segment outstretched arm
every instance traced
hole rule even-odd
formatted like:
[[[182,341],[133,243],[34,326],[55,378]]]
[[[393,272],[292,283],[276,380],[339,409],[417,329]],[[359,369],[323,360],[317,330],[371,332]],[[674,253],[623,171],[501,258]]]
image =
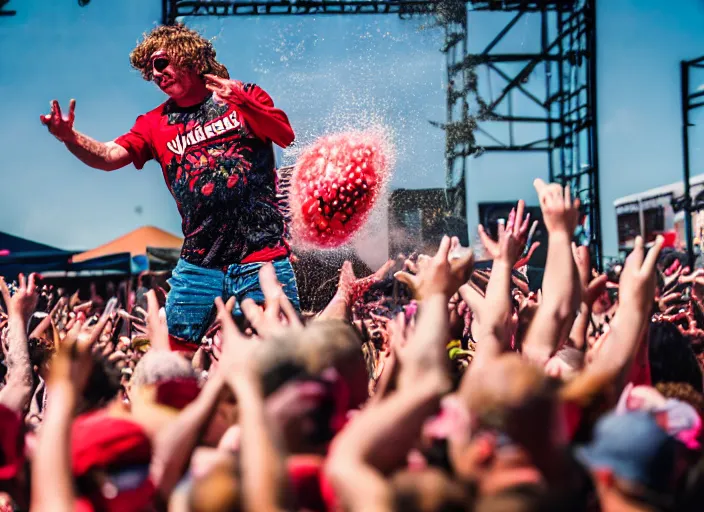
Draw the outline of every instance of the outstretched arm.
[[[68,512],[75,510],[75,493],[73,485],[71,466],[71,424],[78,400],[85,390],[93,368],[92,348],[108,322],[109,315],[104,314],[95,326],[89,326],[80,321],[76,322],[61,343],[53,360],[48,385],[48,392],[51,397],[39,436],[36,454],[32,462],[31,473],[31,512],[53,511]]]
[[[30,361],[26,327],[29,320],[37,304],[38,298],[36,292],[35,275],[31,274],[27,280],[21,273],[19,279],[20,287],[14,296],[10,297],[10,293],[4,280],[0,276],[0,288],[8,313],[8,327],[6,353],[6,360],[8,371],[6,384],[0,391],[0,403],[21,414],[27,409],[32,394],[33,378],[32,366]]]
[[[444,237],[435,256],[420,261],[418,274],[396,273],[396,279],[409,284],[423,300],[416,328],[405,348],[398,391],[362,410],[336,438],[331,449],[325,470],[342,502],[349,511],[393,511],[392,492],[383,477],[402,465],[409,451],[417,440],[424,422],[438,409],[442,397],[450,388],[445,344],[449,336],[449,321],[448,300],[468,277],[473,262],[471,251],[450,255],[451,239]],[[458,241],[453,240],[452,245],[459,250]]]
[[[499,226],[498,241],[493,241],[486,233],[483,227],[479,225],[479,235],[483,244],[493,259],[493,263],[491,273],[484,298],[467,283],[460,288],[460,294],[473,312],[477,327],[475,334],[480,341],[471,367],[475,369],[487,360],[497,356],[504,351],[510,349],[512,332],[510,326],[511,316],[513,312],[511,298],[512,271],[522,254],[528,237],[530,218],[530,213],[524,219],[525,204],[521,199],[511,212],[506,226]]]
[[[621,274],[619,289],[619,304],[616,314],[610,324],[610,330],[602,348],[592,363],[572,381],[561,389],[562,399],[584,403],[596,392],[608,391],[607,395],[615,402],[622,391],[629,371],[646,337],[656,288],[656,264],[663,242],[662,236],[657,238],[655,244],[646,255],[642,238],[637,236],[634,249],[627,259]]]
[[[205,75],[207,88],[218,95],[221,99],[238,107],[244,114],[248,125],[257,137],[263,140],[270,140],[282,148],[288,147],[293,141],[295,136],[287,116],[282,110],[275,107],[272,99],[265,91],[255,85],[245,85],[238,81],[225,79],[212,75]]]
[[[271,512],[287,510],[286,501],[287,477],[282,433],[277,427],[277,422],[266,417],[265,400],[261,386],[261,377],[252,365],[253,356],[258,344],[253,338],[244,337],[234,324],[231,313],[218,297],[215,302],[222,328],[223,344],[220,369],[226,376],[227,382],[236,395],[240,412],[242,485],[243,495],[243,511]],[[301,394],[300,400],[305,400]]]
[[[536,180],[534,184],[538,193],[544,222],[548,231],[549,241],[547,258],[542,288],[543,292],[543,299],[534,319],[528,329],[523,346],[523,354],[541,366],[544,366],[558,346],[563,335],[567,336],[569,327],[573,323],[580,299],[579,279],[571,248],[571,239],[577,223],[579,212],[579,200],[572,200],[569,187],[564,188],[557,184],[546,184],[541,180]]]
[[[126,166],[133,161],[127,150],[118,144],[112,141],[104,143],[96,140],[75,130],[74,135],[72,140],[63,141],[71,153],[88,166],[105,171],[112,171]]]
[[[125,148],[113,141],[104,143],[96,140],[77,131],[73,127],[75,116],[75,100],[70,100],[68,117],[63,117],[58,101],[52,100],[50,114],[40,116],[41,121],[57,139],[64,143],[71,153],[88,166],[105,171],[111,171],[124,167],[132,162],[132,158],[129,152]]]

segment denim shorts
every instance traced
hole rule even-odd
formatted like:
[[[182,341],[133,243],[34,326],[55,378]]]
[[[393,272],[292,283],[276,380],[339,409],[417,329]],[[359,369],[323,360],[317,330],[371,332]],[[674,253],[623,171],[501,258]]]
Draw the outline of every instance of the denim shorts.
[[[185,342],[191,344],[199,344],[209,325],[215,317],[214,299],[219,296],[225,301],[233,296],[238,300],[232,315],[241,316],[240,303],[247,297],[260,304],[264,302],[264,296],[259,283],[258,272],[265,263],[261,262],[229,265],[226,272],[216,269],[210,269],[197,266],[180,259],[169,281],[171,289],[167,296],[166,307],[167,324],[170,336],[178,342]],[[271,262],[285,294],[299,312],[300,306],[297,285],[291,262],[288,258],[280,258]]]

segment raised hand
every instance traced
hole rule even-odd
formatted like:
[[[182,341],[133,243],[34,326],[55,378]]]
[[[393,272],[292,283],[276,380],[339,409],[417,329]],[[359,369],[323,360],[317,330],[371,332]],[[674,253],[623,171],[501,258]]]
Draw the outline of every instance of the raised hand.
[[[156,349],[170,350],[169,336],[165,312],[159,308],[159,304],[155,290],[149,290],[147,293],[147,309],[146,326],[147,334],[149,338],[151,347]]]
[[[508,262],[511,266],[515,265],[523,253],[528,236],[530,224],[530,213],[523,218],[525,207],[524,201],[520,199],[516,208],[512,209],[507,223],[498,225],[498,237],[497,241],[492,240],[488,235],[482,225],[478,226],[479,235],[483,245],[494,260]]]
[[[317,408],[325,397],[327,391],[323,383],[311,381],[291,381],[284,385],[267,398],[266,405],[266,411],[271,423],[284,431],[293,422],[300,420]],[[312,430],[312,424],[305,421],[303,427]]]
[[[338,291],[344,294],[350,304],[352,304],[362,297],[367,290],[375,284],[383,280],[394,265],[394,260],[388,260],[375,272],[367,277],[357,278],[351,264],[348,260],[344,262],[340,272],[340,277],[338,285]]]
[[[33,272],[27,280],[23,274],[19,274],[19,287],[13,296],[11,296],[7,285],[2,277],[0,277],[0,293],[2,293],[3,299],[8,310],[8,316],[17,315],[24,320],[25,325],[36,309],[39,298],[37,291],[36,280],[36,276]]]
[[[581,295],[582,301],[590,308],[599,297],[605,289],[608,280],[608,276],[604,274],[600,275],[592,276],[590,257],[588,248],[585,246],[578,246],[572,242],[572,249],[573,255],[578,272],[582,291]]]
[[[245,94],[243,83],[241,81],[225,79],[211,74],[203,75],[206,80],[206,88],[217,95],[221,99],[226,102],[237,106],[241,104],[243,95]]]
[[[287,328],[291,327],[296,328],[302,327],[302,323],[295,309],[284,292],[277,278],[273,265],[266,264],[261,267],[259,274],[260,285],[265,298],[265,303],[263,309],[249,298],[242,301],[241,308],[243,313],[260,337],[269,337],[277,335]]]
[[[72,140],[75,134],[73,128],[75,117],[75,99],[70,99],[68,116],[64,116],[57,100],[52,100],[50,113],[47,115],[41,115],[40,120],[48,128],[49,132],[62,142],[66,142]]]
[[[77,321],[59,344],[57,352],[52,364],[49,382],[50,386],[64,381],[73,386],[76,395],[80,395],[85,388],[92,372],[93,364],[92,350],[93,344],[100,334],[104,326],[86,327],[82,321]]]
[[[257,344],[254,340],[243,335],[236,326],[232,317],[231,308],[227,307],[220,297],[215,298],[215,304],[217,311],[217,319],[221,324],[222,345],[218,367],[222,369],[223,375],[227,375],[231,372],[236,375],[248,375],[255,370],[252,363],[252,354],[256,348]]]
[[[569,185],[563,188],[561,185],[555,183],[547,184],[540,179],[534,180],[534,186],[537,192],[545,226],[550,234],[559,232],[563,232],[572,236],[576,228],[579,218],[580,199],[576,199],[572,200]]]
[[[639,236],[635,241],[635,247],[626,260],[621,275],[619,286],[619,302],[637,308],[639,312],[647,313],[654,298],[656,283],[656,277],[655,270],[658,257],[664,241],[663,237],[658,236],[653,247],[645,255],[643,239]]]
[[[473,264],[473,254],[471,249],[461,247],[457,238],[451,239],[444,235],[437,253],[432,257],[420,255],[417,262],[418,272],[415,276],[405,271],[395,272],[394,277],[401,282],[407,285],[413,291],[415,298],[420,299],[439,293],[446,295],[447,299],[454,295],[462,284],[466,283],[470,276]]]

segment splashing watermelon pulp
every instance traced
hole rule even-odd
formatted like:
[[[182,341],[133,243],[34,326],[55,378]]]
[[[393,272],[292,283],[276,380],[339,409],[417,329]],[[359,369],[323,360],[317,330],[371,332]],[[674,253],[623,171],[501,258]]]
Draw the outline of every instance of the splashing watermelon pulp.
[[[393,158],[393,151],[386,135],[382,130],[346,132],[322,137],[303,150],[292,172],[289,195],[291,214],[292,234],[295,243],[326,249],[338,247],[350,241],[366,223],[374,206],[390,176]]]

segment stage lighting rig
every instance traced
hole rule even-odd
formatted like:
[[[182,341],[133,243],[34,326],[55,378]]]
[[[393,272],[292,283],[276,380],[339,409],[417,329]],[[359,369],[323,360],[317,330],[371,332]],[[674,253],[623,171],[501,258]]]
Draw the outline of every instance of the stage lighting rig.
[[[10,1],[11,0],[0,0],[0,16],[14,16],[17,12],[13,10],[6,10],[5,7]]]

